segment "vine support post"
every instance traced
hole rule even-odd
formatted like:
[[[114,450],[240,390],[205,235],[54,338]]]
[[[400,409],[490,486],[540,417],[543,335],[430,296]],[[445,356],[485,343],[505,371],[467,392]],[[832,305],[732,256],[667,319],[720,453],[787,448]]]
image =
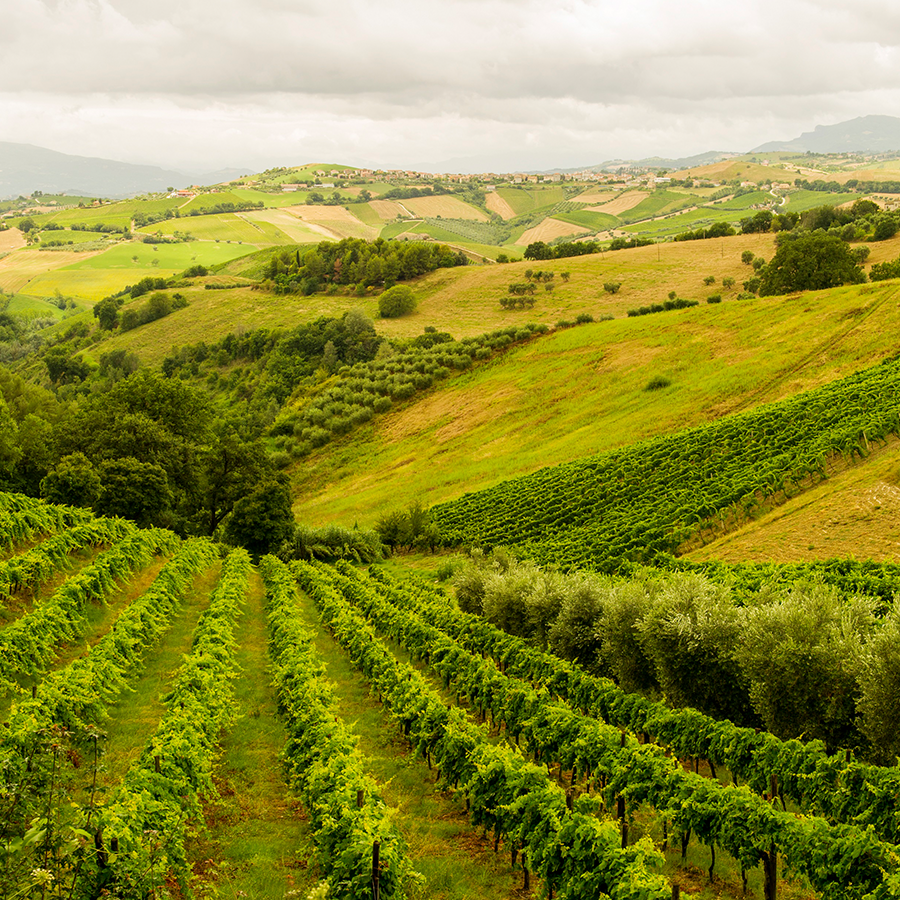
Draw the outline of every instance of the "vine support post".
[[[373,844],[372,855],[372,896],[373,900],[380,900],[380,842],[376,840]]]
[[[773,844],[768,852],[763,853],[762,857],[764,881],[764,900],[777,900],[777,852]]]
[[[356,803],[358,808],[362,808],[363,804],[363,799],[364,793],[362,789],[359,789],[357,792]]]
[[[672,884],[672,900],[680,900],[680,886],[676,884]]]

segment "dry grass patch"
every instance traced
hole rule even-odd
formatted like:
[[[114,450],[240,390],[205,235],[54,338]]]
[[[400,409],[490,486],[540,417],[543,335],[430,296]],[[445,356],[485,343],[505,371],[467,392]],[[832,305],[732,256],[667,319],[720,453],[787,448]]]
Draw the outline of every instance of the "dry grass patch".
[[[650,196],[648,192],[642,191],[630,191],[605,202],[601,202],[597,205],[589,207],[590,211],[594,211],[614,215],[618,215],[632,209],[641,203],[645,199]]]
[[[895,438],[883,448],[877,449],[863,462],[836,474],[740,529],[688,554],[688,558],[696,561],[721,560],[728,562],[798,562],[837,557],[849,557],[895,562],[900,560],[900,444]]]
[[[325,229],[317,229],[298,220],[297,216],[293,215],[284,208],[281,209],[270,209],[243,213],[241,217],[250,222],[254,220],[268,223],[275,226],[290,238],[298,243],[306,243],[319,242]],[[266,236],[261,234],[259,238],[260,243],[266,242]]]
[[[11,228],[4,231],[0,231],[0,252],[7,252],[19,249],[27,245],[23,233],[16,228]]]
[[[567,223],[553,218],[546,218],[536,226],[526,231],[517,241],[517,245],[526,246],[535,241],[549,242],[560,237],[586,234],[590,231],[582,226]]]
[[[412,212],[423,217],[437,217],[463,219],[467,219],[484,222],[489,221],[488,216],[481,211],[454,197],[442,195],[440,196],[415,198],[404,200],[403,205]]]
[[[325,228],[339,239],[346,237],[362,238],[368,240],[373,240],[378,234],[378,230],[365,224],[345,208],[340,206],[298,205],[299,206],[284,207],[283,211],[295,216],[311,227],[319,226]],[[280,223],[278,228],[284,228]]]
[[[10,292],[20,292],[34,278],[50,271],[62,268],[76,262],[80,262],[103,251],[81,252],[59,251],[19,250],[0,260],[0,288]]]
[[[387,222],[395,220],[398,216],[405,217],[407,212],[400,203],[390,200],[371,200],[369,205],[383,221]]]
[[[491,192],[487,194],[485,206],[491,211],[497,214],[506,220],[515,218],[516,214],[514,209],[505,199],[495,192]]]

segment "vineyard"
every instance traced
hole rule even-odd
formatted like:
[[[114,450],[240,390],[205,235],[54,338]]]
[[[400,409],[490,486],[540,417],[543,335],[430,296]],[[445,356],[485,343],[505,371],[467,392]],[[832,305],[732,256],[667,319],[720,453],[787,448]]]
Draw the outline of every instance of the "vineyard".
[[[451,543],[484,546],[509,545],[543,564],[608,571],[627,571],[636,563],[658,562],[660,554],[673,554],[685,542],[745,520],[776,497],[788,496],[825,477],[837,461],[862,458],[900,433],[900,363],[895,359],[806,393],[702,426],[571,463],[549,468],[437,506],[434,511],[436,521]]]
[[[826,751],[819,742],[790,741],[634,695],[459,609],[448,593],[422,580],[388,575],[384,568],[262,559],[257,570],[247,552],[9,494],[0,494],[4,541],[0,572],[5,623],[0,630],[4,727],[0,733],[2,828],[0,892],[10,898],[284,897],[399,898],[474,896],[434,875],[435,846],[411,828],[405,803],[370,753],[385,741],[440,810],[425,825],[436,832],[451,817],[470,849],[464,862],[441,849],[461,880],[468,866],[490,880],[490,895],[639,900],[720,896],[711,886],[760,898],[900,898],[898,771]],[[273,818],[251,810],[261,759],[250,774],[228,764],[243,745],[260,743],[265,729],[267,766],[280,774],[269,788],[293,799]],[[348,671],[379,722],[375,736],[367,735],[346,703]],[[238,846],[236,834],[258,823],[276,854],[267,858]],[[227,828],[223,812],[233,797],[241,809],[238,830]],[[122,702],[144,712],[125,726]]]

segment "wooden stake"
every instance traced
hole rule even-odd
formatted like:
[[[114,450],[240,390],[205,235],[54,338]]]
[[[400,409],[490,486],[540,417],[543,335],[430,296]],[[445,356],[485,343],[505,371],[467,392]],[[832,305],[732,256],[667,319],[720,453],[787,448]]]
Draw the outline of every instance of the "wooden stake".
[[[380,900],[380,844],[377,840],[373,842],[372,861],[372,896],[373,900]]]

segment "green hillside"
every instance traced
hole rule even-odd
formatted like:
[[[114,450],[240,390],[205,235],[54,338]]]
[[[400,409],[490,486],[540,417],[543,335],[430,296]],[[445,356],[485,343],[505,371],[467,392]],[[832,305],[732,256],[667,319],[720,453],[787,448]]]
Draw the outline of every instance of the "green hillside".
[[[863,199],[861,161],[770,155],[732,159],[659,181],[660,173],[465,179],[317,164],[278,167],[188,196],[153,196],[48,210],[20,197],[0,224],[0,716],[0,896],[28,900],[68,897],[445,900],[615,897],[630,900],[899,900],[900,612],[900,276],[900,244],[900,214]]]
[[[558,332],[509,353],[489,367],[458,376],[441,391],[390,414],[326,452],[313,454],[292,474],[298,516],[311,521],[374,521],[382,509],[418,499],[431,505],[551,464],[575,459],[695,425],[840,378],[895,353],[897,287],[890,283],[860,288],[844,288],[797,297],[738,301],[634,319],[618,319]],[[655,376],[671,382],[664,390],[646,390]]]

